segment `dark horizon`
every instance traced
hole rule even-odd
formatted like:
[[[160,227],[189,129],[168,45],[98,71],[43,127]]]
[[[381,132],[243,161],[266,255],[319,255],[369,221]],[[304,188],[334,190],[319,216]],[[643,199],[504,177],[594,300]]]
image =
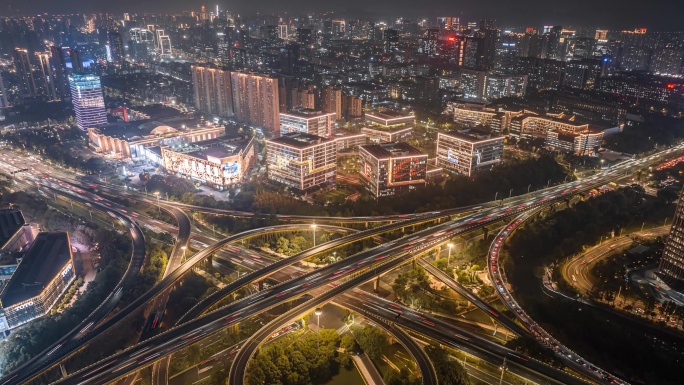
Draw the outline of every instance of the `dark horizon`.
[[[522,0],[515,2],[496,0],[481,2],[474,0],[465,0],[457,3],[445,0],[378,0],[371,2],[359,0],[347,0],[342,8],[338,2],[318,2],[312,6],[308,0],[292,0],[286,3],[275,0],[264,0],[257,2],[210,2],[183,0],[144,2],[129,0],[121,0],[116,2],[100,0],[62,0],[58,1],[38,0],[10,0],[8,4],[0,9],[0,16],[24,16],[41,14],[80,13],[153,13],[166,14],[199,9],[204,4],[208,11],[214,10],[216,6],[244,16],[253,16],[266,10],[273,14],[298,14],[329,11],[345,16],[362,16],[391,19],[402,16],[418,20],[443,16],[456,16],[467,22],[483,19],[496,19],[499,28],[551,25],[568,25],[617,29],[630,29],[644,27],[652,30],[667,31],[684,30],[681,26],[681,19],[684,14],[684,0],[655,0],[648,2],[633,0],[577,0],[571,3],[557,0]]]

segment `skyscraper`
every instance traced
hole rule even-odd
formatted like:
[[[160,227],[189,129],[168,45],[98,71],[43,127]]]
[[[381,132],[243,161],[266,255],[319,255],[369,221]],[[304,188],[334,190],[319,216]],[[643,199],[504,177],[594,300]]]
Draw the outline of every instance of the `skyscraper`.
[[[83,62],[81,52],[78,50],[72,49],[69,51],[72,67],[72,71],[78,73],[83,72],[84,67],[83,66]]]
[[[267,75],[263,75],[239,71],[231,72],[231,84],[234,108],[234,112],[237,118],[252,125],[265,128],[275,135],[279,136],[279,115],[280,111],[279,100],[278,79]]]
[[[113,64],[119,65],[125,60],[125,55],[123,41],[122,37],[120,33],[115,31],[108,31],[108,41],[109,53],[108,57]]]
[[[55,76],[55,86],[59,95],[61,99],[64,99],[70,97],[69,83],[68,81],[67,72],[66,61],[63,49],[58,46],[50,46],[52,64],[54,68]]]
[[[104,102],[103,93],[99,76],[88,74],[72,74],[69,78],[72,100],[77,121],[79,128],[83,130],[103,124],[107,123],[106,112]]]
[[[439,36],[439,29],[426,29],[425,34],[421,40],[419,50],[425,54],[429,57],[433,57],[437,52],[437,43]]]
[[[28,52],[26,49],[16,48],[14,51],[14,63],[16,72],[21,81],[20,88],[23,96],[37,96],[37,88],[35,82],[31,65],[29,59]]]
[[[229,71],[221,69],[195,65],[191,67],[196,109],[202,111],[222,117],[228,117],[233,115],[233,105],[231,81],[231,75]]]
[[[384,47],[384,53],[392,53],[399,49],[399,35],[397,30],[391,29],[387,29],[383,31]]]
[[[49,55],[46,51],[45,53],[36,53],[36,54],[41,72],[41,86],[43,94],[47,96],[48,100],[53,101],[59,100],[56,89],[55,84],[55,77],[50,63],[50,59]]]
[[[684,284],[684,189],[680,193],[679,202],[677,206],[671,228],[660,262],[658,270],[659,276],[669,283],[675,283]]]
[[[7,97],[6,90],[4,86],[4,85],[1,73],[0,76],[0,108],[4,108],[9,107],[9,103]]]
[[[343,99],[342,89],[331,86],[324,88],[323,99],[323,111],[330,113],[335,113],[335,120],[342,120],[342,97]]]

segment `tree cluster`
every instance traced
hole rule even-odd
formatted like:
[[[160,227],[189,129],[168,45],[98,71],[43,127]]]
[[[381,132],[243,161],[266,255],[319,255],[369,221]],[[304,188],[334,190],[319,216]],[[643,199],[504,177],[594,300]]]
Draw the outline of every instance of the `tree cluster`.
[[[351,362],[348,357],[342,358],[349,353],[340,354],[337,350],[341,342],[340,337],[334,329],[321,329],[319,333],[308,333],[300,337],[285,337],[259,350],[248,366],[247,370],[246,381],[248,385],[304,385],[314,383],[320,384],[326,382],[338,371],[341,364]],[[318,340],[320,336],[320,347],[318,347]]]
[[[424,348],[434,367],[439,384],[460,385],[467,385],[471,384],[470,380],[466,371],[462,365],[457,361],[450,359],[448,351],[436,345],[429,345]]]

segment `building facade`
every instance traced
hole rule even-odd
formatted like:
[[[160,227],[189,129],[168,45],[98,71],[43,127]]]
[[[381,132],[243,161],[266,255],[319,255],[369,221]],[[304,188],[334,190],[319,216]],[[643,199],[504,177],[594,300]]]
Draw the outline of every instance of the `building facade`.
[[[377,197],[389,196],[426,186],[428,156],[404,142],[365,145],[360,147],[359,151],[360,167],[360,179],[365,188]]]
[[[197,110],[221,117],[228,117],[233,115],[233,97],[231,83],[231,75],[230,71],[206,66],[201,66],[193,65],[191,68],[192,78],[195,100],[195,107]]]
[[[0,295],[0,299],[10,328],[16,327],[47,314],[75,277],[69,235],[65,232],[41,232],[36,238],[29,248]]]
[[[232,185],[242,183],[247,173],[256,162],[257,154],[253,139],[240,138],[232,139],[215,139],[206,141],[196,142],[191,145],[179,147],[175,150],[168,147],[161,147],[162,161],[163,167],[168,171],[208,185],[215,188],[222,190]]]
[[[301,132],[328,138],[333,135],[333,123],[335,119],[335,113],[325,113],[308,109],[300,109],[287,113],[280,113],[280,131],[281,135],[289,133]]]
[[[437,166],[446,170],[469,176],[476,172],[484,170],[488,170],[502,162],[504,143],[504,137],[493,135],[479,135],[474,132],[467,131],[463,132],[454,131],[447,133],[438,132],[437,141]]]
[[[336,175],[337,155],[337,145],[336,141],[318,136],[302,133],[289,133],[277,138],[266,140],[266,152],[269,179],[286,185],[301,193],[323,185],[334,183]]]
[[[71,92],[72,101],[76,117],[78,127],[85,131],[92,127],[96,127],[107,123],[107,116],[104,103],[103,93],[99,76],[88,74],[77,74],[75,73],[69,76],[69,81]]]
[[[681,287],[684,283],[684,190],[682,190],[676,210],[670,231],[659,265],[658,272],[661,277],[667,282]]]
[[[244,121],[251,125],[266,129],[276,136],[279,135],[279,112],[280,114],[278,79],[267,75],[262,75],[254,73],[236,71],[231,73],[231,83],[233,100],[234,112],[238,120]]]
[[[180,130],[165,125],[144,129],[137,127],[123,127],[115,124],[102,126],[97,128],[93,127],[88,129],[89,145],[95,152],[123,159],[142,159],[146,157],[146,149],[158,146],[180,146],[218,138],[225,135],[225,128],[221,126],[213,126]]]

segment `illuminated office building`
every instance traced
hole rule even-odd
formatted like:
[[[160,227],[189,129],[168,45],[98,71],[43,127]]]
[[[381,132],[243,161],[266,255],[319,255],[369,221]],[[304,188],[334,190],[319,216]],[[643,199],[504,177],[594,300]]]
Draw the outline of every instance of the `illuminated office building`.
[[[308,109],[300,109],[287,113],[280,113],[280,131],[281,135],[289,133],[294,133],[301,132],[328,138],[333,135],[333,124],[335,117],[335,113],[325,113]]]
[[[483,170],[488,170],[497,165],[502,161],[504,142],[504,137],[495,135],[481,133],[473,129],[469,129],[445,133],[439,132],[437,138],[437,166],[446,170],[469,176],[476,172]]]
[[[0,294],[0,298],[10,329],[19,326],[48,313],[75,277],[69,235],[65,232],[43,232],[38,234],[20,262],[9,281]]]
[[[337,141],[304,133],[289,133],[277,138],[266,140],[266,162],[268,166],[268,179],[284,184],[299,192],[304,192],[328,184],[334,183],[336,175],[337,155]]]
[[[107,119],[102,88],[99,76],[88,74],[79,74],[73,73],[69,78],[72,99],[78,127],[83,130],[105,124],[107,123]]]
[[[366,127],[361,128],[361,133],[365,134],[368,138],[369,142],[374,143],[380,143],[404,141],[411,138],[415,124],[415,116],[392,112],[391,110],[384,112],[369,112],[365,114],[366,122]]]
[[[669,283],[679,287],[684,287],[684,189],[680,194],[679,200],[665,248],[660,261],[658,270],[659,276]]]
[[[394,143],[387,143],[364,145],[359,148],[360,170],[360,179],[365,188],[377,197],[389,196],[426,186],[428,156],[403,141]]]

